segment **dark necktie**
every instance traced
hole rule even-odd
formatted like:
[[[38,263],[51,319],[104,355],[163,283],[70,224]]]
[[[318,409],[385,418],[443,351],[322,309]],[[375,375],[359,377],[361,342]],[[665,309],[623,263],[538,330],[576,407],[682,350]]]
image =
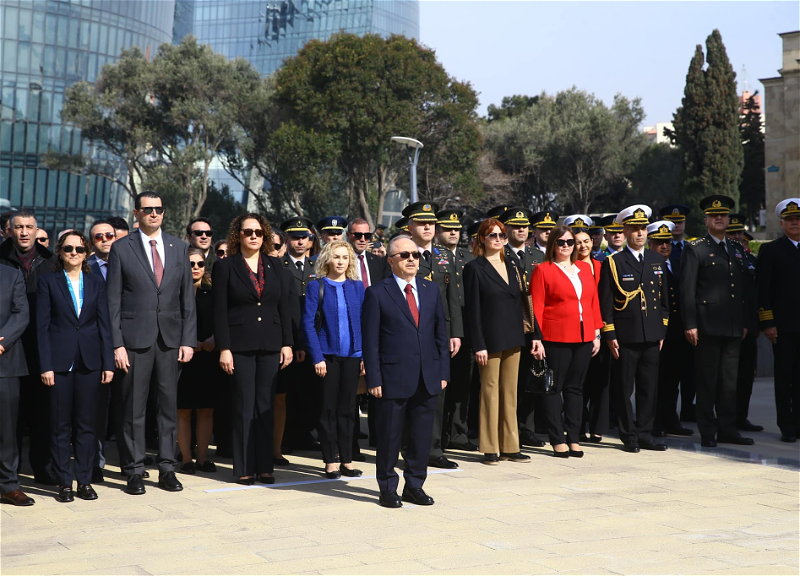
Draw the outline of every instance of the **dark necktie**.
[[[423,256],[427,264],[430,264],[430,258],[431,254],[429,250],[425,250],[423,253]]]
[[[406,299],[412,316],[417,327],[419,326],[419,312],[417,306],[416,301],[414,297],[411,285],[407,284],[405,288]]]
[[[304,265],[304,262],[302,261],[298,261],[294,263],[296,264],[298,270],[302,273]]]
[[[729,255],[726,245],[726,244],[723,240],[722,242],[721,240],[720,245],[726,257],[730,256]]]
[[[525,260],[525,254],[524,250],[520,250],[517,252],[518,256],[518,257],[521,263],[524,264]]]
[[[365,289],[369,287],[369,280],[366,266],[365,262],[365,258],[364,254],[359,255],[361,274],[361,278]]]
[[[157,241],[152,239],[149,242],[151,246],[152,255],[153,263],[153,269],[156,283],[159,288],[163,278],[164,269],[162,261],[156,247],[157,245]]]
[[[643,255],[644,254],[640,253],[638,255],[638,260],[640,264],[643,263]]]

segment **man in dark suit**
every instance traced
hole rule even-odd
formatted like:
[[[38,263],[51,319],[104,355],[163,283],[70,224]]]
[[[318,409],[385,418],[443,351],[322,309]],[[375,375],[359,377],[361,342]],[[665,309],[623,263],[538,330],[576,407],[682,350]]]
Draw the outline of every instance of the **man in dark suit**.
[[[440,292],[434,282],[418,277],[417,272],[420,256],[415,243],[406,237],[397,237],[388,244],[387,255],[394,276],[381,281],[366,291],[362,315],[363,356],[369,393],[376,397],[377,437],[376,474],[380,492],[380,505],[391,508],[403,506],[397,492],[398,476],[395,470],[402,441],[404,424],[407,434],[405,460],[403,500],[419,505],[431,505],[435,502],[422,488],[427,475],[427,464],[437,398],[449,379],[449,347]]]
[[[161,232],[164,210],[161,197],[156,192],[146,191],[136,196],[133,214],[139,224],[139,229],[114,243],[110,251],[107,281],[108,301],[116,367],[124,372],[117,390],[118,426],[117,440],[122,471],[128,476],[127,493],[136,495],[145,493],[142,479],[145,455],[145,413],[151,380],[157,392],[157,412],[159,487],[169,491],[179,491],[183,487],[174,475],[179,364],[190,361],[197,342],[195,300],[187,245],[178,238]]]
[[[666,269],[667,285],[669,297],[669,321],[659,360],[657,404],[653,436],[662,437],[668,435],[688,436],[693,434],[693,430],[681,426],[676,409],[680,381],[688,355],[687,351],[690,347],[684,336],[679,304],[679,279],[674,273],[670,259],[672,247],[672,231],[674,223],[662,219],[647,226],[649,251],[663,256]]]
[[[459,351],[464,334],[459,295],[457,284],[456,268],[453,254],[449,250],[435,246],[433,240],[435,236],[438,208],[434,203],[418,202],[405,207],[402,214],[409,219],[409,232],[421,255],[417,275],[438,285],[443,306],[450,347],[450,356],[454,357]],[[444,456],[442,441],[442,432],[444,424],[444,405],[446,396],[443,392],[438,397],[433,429],[429,459],[429,465],[446,469],[458,468],[457,464]]]
[[[186,227],[186,240],[190,246],[198,249],[202,251],[205,262],[206,269],[209,274],[212,272],[213,266],[216,260],[216,255],[213,249],[213,232],[210,220],[204,217],[196,217],[191,219],[189,223]]]
[[[18,479],[19,451],[17,440],[20,392],[20,377],[28,375],[28,368],[21,339],[29,322],[29,309],[24,279],[21,272],[9,266],[0,265],[0,502],[20,506],[29,506],[35,504],[34,500],[21,491]]]
[[[706,236],[688,243],[684,248],[681,260],[681,308],[686,338],[696,349],[695,355],[697,396],[696,417],[703,447],[715,447],[718,442],[746,445],[754,444],[753,439],[741,437],[736,427],[736,387],[739,357],[742,340],[746,337],[744,288],[745,258],[742,244],[724,238],[734,200],[726,196],[715,195],[704,198],[699,207],[705,212]]]
[[[658,451],[666,451],[666,446],[655,441],[652,434],[657,404],[659,354],[668,324],[669,312],[668,290],[664,260],[661,255],[645,249],[648,220],[652,210],[647,206],[639,204],[628,207],[617,215],[617,223],[624,225],[627,247],[619,252],[608,256],[603,262],[600,276],[599,297],[603,326],[600,336],[605,340],[618,367],[612,371],[612,384],[615,388],[619,434],[626,452],[637,453],[642,449]],[[630,397],[635,393],[636,418]]]
[[[760,327],[773,345],[774,361],[774,380],[778,427],[781,431],[781,441],[794,443],[800,435],[800,338],[800,306],[797,301],[800,290],[800,198],[788,198],[777,204],[775,211],[784,235],[777,239],[761,246],[757,260],[758,308]]]

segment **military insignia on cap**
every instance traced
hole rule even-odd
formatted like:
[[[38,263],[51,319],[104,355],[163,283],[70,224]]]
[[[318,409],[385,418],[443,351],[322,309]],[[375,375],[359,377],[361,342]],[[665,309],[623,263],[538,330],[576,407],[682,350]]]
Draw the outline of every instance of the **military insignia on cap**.
[[[449,219],[449,220],[453,221],[457,221],[458,219],[458,214],[455,212],[454,212],[450,214]]]
[[[662,225],[659,229],[659,233],[662,234],[671,234],[671,232],[668,226],[666,225]]]
[[[720,208],[721,206],[721,201],[719,200],[714,200],[712,203],[712,207],[715,208]]]
[[[422,208],[423,211],[428,212],[432,209],[430,204],[424,204]]]
[[[553,221],[551,217],[549,211],[545,216],[543,220],[543,222],[550,223],[554,222]]]
[[[634,213],[634,218],[639,219],[645,218],[645,212],[641,209],[637,209]]]
[[[303,225],[303,223],[299,220],[298,220],[296,225],[299,227],[302,227]]]
[[[733,224],[739,224],[739,219],[735,217],[733,218],[732,218],[730,223]]]
[[[672,213],[672,215],[680,215],[680,210],[677,208],[673,208]]]
[[[332,219],[331,221],[331,225],[333,226],[337,226],[337,221],[336,219]]]
[[[515,218],[520,218],[520,219],[525,217],[525,216],[524,212],[520,211],[517,211],[515,215]]]
[[[578,218],[574,220],[572,224],[573,227],[584,227],[585,225],[584,221],[580,218]]]
[[[798,204],[795,202],[791,202],[786,206],[786,210],[791,211],[797,210],[798,208]]]

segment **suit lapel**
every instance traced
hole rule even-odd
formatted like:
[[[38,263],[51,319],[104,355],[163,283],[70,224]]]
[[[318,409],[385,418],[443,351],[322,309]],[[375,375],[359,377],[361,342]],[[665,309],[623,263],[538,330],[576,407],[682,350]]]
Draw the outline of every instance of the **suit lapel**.
[[[155,278],[153,270],[151,267],[142,242],[141,233],[142,232],[130,233],[131,240],[129,243],[133,252],[139,260],[154,285],[158,288]]]
[[[248,288],[254,297],[259,298],[255,287],[250,277],[250,270],[248,265],[245,261],[243,256],[240,253],[233,256],[234,260],[233,265],[234,270],[241,280]]]
[[[91,302],[95,298],[93,282],[89,281],[86,281],[86,274],[84,274],[84,296],[80,314],[78,317],[79,319],[83,316],[85,311],[87,307],[87,302]]]
[[[509,271],[506,265],[507,272],[509,272],[509,282],[507,283],[498,273],[492,264],[484,258],[478,260],[480,264],[484,269],[486,274],[494,281],[508,291],[513,292],[511,288],[511,282],[516,280],[516,278],[512,278],[510,273],[514,270]]]
[[[394,279],[392,277],[392,281],[385,283],[385,288],[390,296],[415,328],[417,328],[416,322],[414,320],[409,307],[407,300]],[[417,285],[418,292],[420,295],[420,303],[421,299],[420,283],[418,280]]]
[[[67,284],[68,280],[62,270],[60,273],[57,273],[57,279],[56,281],[61,291],[63,296],[69,305],[69,307],[73,314],[77,320],[78,316],[75,310],[75,306]]]

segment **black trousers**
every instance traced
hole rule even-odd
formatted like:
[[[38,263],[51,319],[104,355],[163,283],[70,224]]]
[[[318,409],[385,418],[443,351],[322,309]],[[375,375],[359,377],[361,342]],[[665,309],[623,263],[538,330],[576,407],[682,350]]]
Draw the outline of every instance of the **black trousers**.
[[[442,441],[442,432],[444,424],[444,417],[446,397],[446,390],[442,390],[442,392],[437,396],[432,427],[429,455],[430,460],[436,459],[444,455],[444,451]]]
[[[659,342],[647,342],[645,343],[619,343],[619,360],[613,361],[618,363],[617,379],[614,383],[616,391],[618,427],[620,439],[627,445],[636,445],[640,441],[653,442],[652,434],[657,404],[657,397],[659,354]],[[632,396],[634,396],[636,405],[636,415],[634,419]]]
[[[18,481],[19,449],[17,441],[20,398],[20,377],[9,377],[0,379],[0,493],[7,493],[21,488]]]
[[[583,423],[580,431],[585,434],[587,426],[590,434],[601,436],[608,431],[609,417],[609,391],[611,354],[607,346],[601,345],[599,352],[590,359],[584,385],[584,396]]]
[[[304,444],[313,438],[311,434],[319,421],[321,406],[320,379],[316,376],[311,358],[308,354],[303,362],[292,362],[286,369],[282,370],[279,377],[286,379],[287,400],[287,415],[284,442],[290,447]]]
[[[17,433],[18,454],[22,456],[23,426],[27,425],[29,432],[29,445],[28,458],[35,477],[41,476],[51,472],[52,464],[52,455],[50,443],[50,415],[49,406],[50,396],[48,388],[42,383],[40,373],[32,376],[20,377],[19,415]]]
[[[236,478],[273,472],[273,451],[274,399],[280,362],[279,353],[253,352],[233,353],[234,369],[231,388],[232,395],[231,412],[233,460],[233,474]]]
[[[219,370],[219,386],[216,398],[213,420],[213,432],[216,449],[216,453],[220,455],[224,454],[231,455],[232,451],[231,396],[231,378],[232,377]]]
[[[714,438],[716,434],[734,436],[738,434],[736,426],[736,389],[739,355],[742,341],[741,337],[732,337],[712,336],[700,333],[695,353],[696,374],[697,420],[698,429],[703,438]]]
[[[155,345],[145,349],[127,349],[130,367],[115,384],[116,389],[112,394],[116,397],[117,423],[118,427],[117,440],[121,471],[128,476],[143,473],[146,447],[145,432],[145,415],[152,381],[156,394],[156,421],[158,432],[158,451],[157,462],[160,473],[173,471],[176,465],[175,450],[177,438],[177,383],[179,374],[178,349],[167,347],[160,336]]]
[[[431,442],[431,437],[438,395],[430,395],[421,379],[413,396],[400,399],[376,398],[376,426],[377,440],[376,463],[376,475],[380,492],[391,492],[397,490],[399,478],[395,470],[405,430],[406,445],[404,478],[406,486],[410,488],[421,488],[427,476],[427,467]]]
[[[686,362],[692,352],[692,347],[686,339],[681,324],[668,328],[660,355],[658,375],[657,409],[654,426],[654,430],[663,431],[673,429],[681,425],[677,410],[677,404],[679,392],[686,372]]]
[[[696,381],[696,376],[697,372],[695,363],[696,349],[687,342],[681,362],[682,369],[680,383],[680,390],[681,418],[685,419],[689,416],[695,415]]]
[[[777,423],[783,435],[790,436],[800,436],[800,332],[779,331],[777,341],[773,346],[774,360],[774,381],[777,416]]]
[[[457,355],[450,360],[451,372],[451,380],[447,387],[444,405],[444,419],[441,444],[445,448],[461,448],[469,442],[467,420],[470,397],[471,379],[471,349],[467,346],[462,346]]]
[[[544,395],[543,400],[547,417],[548,434],[551,445],[563,444],[565,440],[564,432],[566,431],[566,443],[579,443],[583,404],[583,388],[592,353],[592,343],[567,343],[543,341],[548,364],[552,369],[559,393]]]
[[[55,384],[50,390],[51,398],[50,407],[51,429],[51,447],[56,478],[60,486],[72,486],[73,472],[70,463],[74,436],[75,476],[79,485],[91,483],[92,470],[98,448],[96,432],[98,401],[106,385],[101,384],[101,371],[78,370],[55,374]]]
[[[736,419],[737,423],[743,423],[748,419],[749,407],[757,366],[757,350],[758,330],[749,331],[742,343],[741,346],[737,376],[736,395]],[[800,347],[798,347],[798,352],[800,355]]]
[[[519,369],[517,397],[517,418],[521,441],[526,437],[532,437],[537,427],[542,428],[542,422],[547,422],[547,414],[544,400],[542,396],[525,392],[524,388],[534,357],[529,353],[532,345],[532,334],[526,334],[525,345],[521,350]]]
[[[353,420],[356,408],[356,396],[361,360],[360,356],[349,358],[330,355],[325,356],[327,372],[321,383],[322,401],[319,429],[323,460],[326,464],[334,463],[336,454],[339,454],[341,463],[352,463],[354,429]]]
[[[110,392],[113,385],[113,380],[111,384],[105,385],[101,385],[97,393],[94,431],[97,441],[97,447],[93,464],[93,467],[104,468],[106,463],[105,456],[105,444],[107,433],[107,428],[109,419],[110,403]],[[119,377],[117,372],[124,374],[124,372],[119,371],[115,372],[115,378]]]

